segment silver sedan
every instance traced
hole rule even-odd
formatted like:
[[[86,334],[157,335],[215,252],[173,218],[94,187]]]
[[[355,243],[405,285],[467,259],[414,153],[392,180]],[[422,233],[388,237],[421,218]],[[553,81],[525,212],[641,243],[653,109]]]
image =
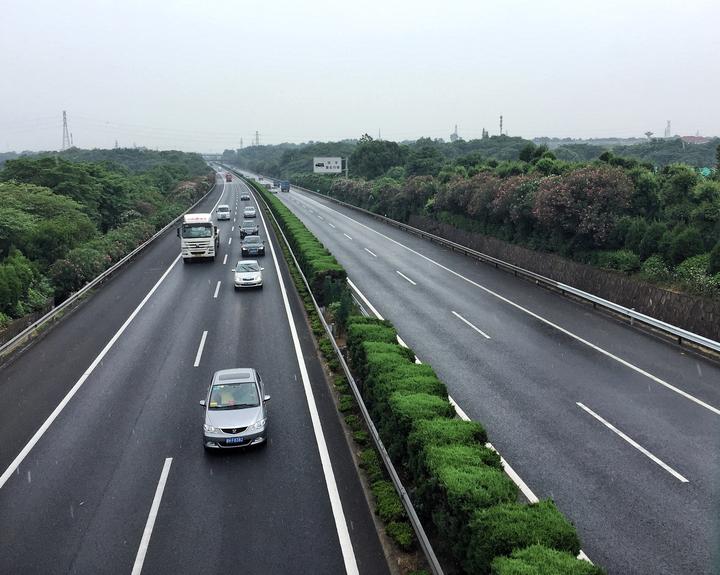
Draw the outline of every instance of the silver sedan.
[[[240,260],[232,271],[234,272],[234,285],[235,289],[247,287],[258,287],[262,288],[263,282],[262,272],[264,268],[259,266],[258,262],[255,260]]]
[[[264,443],[267,438],[267,412],[266,403],[270,400],[270,396],[265,394],[262,379],[254,368],[234,368],[215,372],[209,386],[206,399],[199,402],[206,409],[203,427],[203,444],[206,450],[243,447]]]

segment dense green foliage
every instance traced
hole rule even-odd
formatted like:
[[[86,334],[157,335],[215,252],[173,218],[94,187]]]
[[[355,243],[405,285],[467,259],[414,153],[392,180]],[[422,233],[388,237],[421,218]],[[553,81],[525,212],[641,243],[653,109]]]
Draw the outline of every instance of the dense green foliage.
[[[210,170],[199,155],[176,152],[156,152],[137,150],[72,150],[58,154],[43,154],[8,160],[0,174],[0,314],[0,324],[44,307],[50,297],[62,298],[92,279],[184,210],[208,188],[206,184],[181,182],[206,176]]]
[[[603,575],[602,569],[586,561],[579,560],[571,554],[546,547],[537,543],[526,548],[513,551],[509,557],[500,556],[493,560],[491,570],[491,575],[545,575],[549,573],[556,575]]]
[[[248,182],[261,194],[280,223],[287,238],[310,285],[311,290],[321,305],[326,305],[338,300],[341,293],[345,288],[346,273],[331,254],[289,209],[264,187],[253,181]]]
[[[544,544],[543,553],[564,552],[561,556],[549,555],[551,559],[573,574],[595,574],[601,571],[585,571],[568,552],[578,553],[579,543],[574,529],[549,500],[531,506],[517,503],[518,489],[504,472],[498,454],[485,446],[487,435],[481,423],[457,419],[448,400],[447,389],[428,366],[415,364],[412,352],[397,343],[396,333],[389,322],[351,315],[347,325],[347,350],[352,370],[360,384],[365,402],[395,465],[407,479],[413,494],[414,505],[422,518],[429,522],[442,550],[466,573],[488,573],[493,559],[537,543]],[[372,474],[379,464],[374,456],[361,457],[361,465]],[[384,504],[381,514],[390,520],[401,510],[395,505]],[[513,558],[517,561],[535,561],[539,551],[534,551]],[[391,491],[387,484],[377,490],[381,496]]]
[[[364,137],[357,141],[292,147],[292,153],[276,154],[271,146],[249,148],[230,155],[238,164],[269,174],[292,178],[294,183],[403,222],[415,214],[430,216],[457,227],[567,257],[602,268],[614,270],[699,295],[720,296],[718,253],[709,259],[707,268],[698,273],[680,273],[679,266],[690,258],[711,252],[720,241],[720,173],[707,178],[690,165],[711,167],[719,160],[720,148],[717,140],[709,144],[685,144],[680,140],[654,140],[629,146],[616,146],[611,150],[586,144],[575,156],[564,152],[574,146],[556,147],[553,151],[523,139],[501,136],[449,143],[424,138],[408,145]],[[321,150],[323,155],[342,155],[350,158],[350,177],[311,174],[312,158]],[[258,158],[272,158],[263,164]]]

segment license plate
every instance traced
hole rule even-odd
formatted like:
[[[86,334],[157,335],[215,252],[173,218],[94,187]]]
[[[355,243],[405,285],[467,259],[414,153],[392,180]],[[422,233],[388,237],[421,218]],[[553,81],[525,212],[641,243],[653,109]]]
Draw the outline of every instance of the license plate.
[[[234,438],[229,438],[225,440],[227,445],[228,444],[234,444],[243,443],[245,439],[244,437],[232,437]]]

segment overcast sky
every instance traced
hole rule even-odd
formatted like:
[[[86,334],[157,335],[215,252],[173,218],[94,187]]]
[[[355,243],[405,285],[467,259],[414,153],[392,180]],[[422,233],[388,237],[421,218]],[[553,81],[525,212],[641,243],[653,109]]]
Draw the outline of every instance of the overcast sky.
[[[355,138],[365,133],[393,140],[448,137],[456,123],[461,138],[480,137],[483,128],[498,134],[501,114],[507,134],[526,137],[640,137],[649,130],[661,136],[669,119],[676,135],[720,135],[720,0],[606,0],[597,3],[584,0],[355,1],[241,0],[174,1],[170,0],[3,0],[0,12],[0,151],[58,149],[62,142],[62,110],[66,110],[75,145],[85,148],[139,145],[155,148],[212,151],[248,145],[257,129],[262,144]]]

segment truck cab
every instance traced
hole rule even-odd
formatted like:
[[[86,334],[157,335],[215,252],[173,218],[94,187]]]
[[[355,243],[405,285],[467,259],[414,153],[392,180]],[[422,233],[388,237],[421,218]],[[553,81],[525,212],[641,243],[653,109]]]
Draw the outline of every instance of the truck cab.
[[[228,173],[225,174],[225,178],[226,182],[232,182],[232,174],[228,172]]]
[[[217,226],[213,223],[211,214],[207,213],[197,213],[193,214],[184,214],[183,221],[181,227],[177,228],[177,234],[181,241],[181,252],[184,263],[192,259],[210,258],[214,261],[219,248],[219,232]]]

